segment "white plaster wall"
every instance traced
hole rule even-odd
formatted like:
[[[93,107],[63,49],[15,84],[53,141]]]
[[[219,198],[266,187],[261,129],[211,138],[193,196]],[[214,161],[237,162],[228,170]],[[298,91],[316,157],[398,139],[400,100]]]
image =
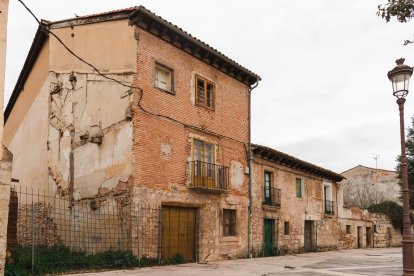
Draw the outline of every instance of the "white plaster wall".
[[[23,120],[8,148],[12,153],[14,157],[12,169],[12,178],[19,180],[19,184],[23,187],[33,188],[43,190],[48,190],[48,158],[47,151],[48,129],[48,100],[49,80],[46,80]]]

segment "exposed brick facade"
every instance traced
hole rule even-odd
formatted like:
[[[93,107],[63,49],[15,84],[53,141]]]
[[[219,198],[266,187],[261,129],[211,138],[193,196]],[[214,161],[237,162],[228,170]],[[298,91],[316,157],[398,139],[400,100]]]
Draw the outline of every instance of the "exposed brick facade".
[[[241,256],[246,255],[247,229],[248,178],[244,173],[247,166],[248,122],[248,86],[223,73],[170,44],[137,27],[134,33],[137,38],[137,73],[134,84],[142,89],[143,96],[140,104],[145,111],[173,118],[172,120],[146,113],[134,104],[133,128],[134,176],[134,196],[144,192],[150,194],[157,193],[156,197],[139,198],[153,204],[168,205],[173,203],[183,206],[196,206],[200,209],[199,234],[199,261]],[[190,174],[189,161],[193,160],[193,139],[201,140],[215,145],[215,164],[229,167],[230,179],[236,174],[243,181],[230,181],[227,194],[210,194],[191,190],[186,187],[190,184]],[[215,83],[215,109],[211,110],[195,104],[195,78],[196,74]],[[174,70],[174,95],[154,87],[154,72],[156,62]],[[223,208],[237,209],[237,236],[223,239],[220,219]],[[140,102],[141,91],[134,91],[134,103]]]

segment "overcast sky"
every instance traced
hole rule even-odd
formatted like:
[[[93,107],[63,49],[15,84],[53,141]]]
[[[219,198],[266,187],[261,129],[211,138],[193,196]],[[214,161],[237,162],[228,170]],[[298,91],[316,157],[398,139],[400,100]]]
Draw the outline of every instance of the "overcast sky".
[[[311,0],[291,1],[287,0],[233,1],[185,1],[79,0],[26,0],[25,2],[39,18],[53,21],[83,15],[141,5],[185,30],[261,76],[262,80],[254,91],[252,108],[253,124],[252,130],[253,142],[271,147],[296,157],[340,173],[359,164],[375,167],[374,154],[379,155],[378,168],[394,170],[395,158],[400,153],[398,108],[386,73],[395,66],[395,59],[405,56],[407,65],[414,65],[414,46],[402,46],[404,40],[413,38],[414,30],[411,23],[402,24],[397,22],[387,23],[376,16],[377,5],[386,2],[385,0]],[[17,0],[10,0],[8,30],[8,39],[5,98],[7,104],[36,32],[37,24]],[[414,91],[407,97],[406,110],[406,125],[410,124],[410,117],[414,115]]]

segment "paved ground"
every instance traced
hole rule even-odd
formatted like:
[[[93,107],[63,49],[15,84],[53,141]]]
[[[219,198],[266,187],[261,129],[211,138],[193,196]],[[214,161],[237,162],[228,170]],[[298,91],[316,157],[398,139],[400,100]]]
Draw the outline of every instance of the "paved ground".
[[[310,276],[317,275],[334,275],[338,276],[351,275],[402,275],[402,252],[401,248],[387,248],[383,249],[362,249],[335,251],[275,257],[236,260],[213,262],[206,264],[188,264],[173,266],[167,266],[146,268],[131,270],[124,270],[94,273],[82,274],[85,276],[93,276],[98,275],[102,276],[119,275],[178,276],[245,276],[256,275],[260,276],[287,275],[306,275]]]

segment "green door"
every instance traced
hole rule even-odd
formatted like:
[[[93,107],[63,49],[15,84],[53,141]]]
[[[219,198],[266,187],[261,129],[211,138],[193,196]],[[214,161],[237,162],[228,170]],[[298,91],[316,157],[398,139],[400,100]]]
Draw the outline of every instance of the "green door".
[[[264,222],[264,235],[263,239],[264,243],[264,256],[273,256],[273,227],[274,223],[273,220],[267,219],[265,219]]]

